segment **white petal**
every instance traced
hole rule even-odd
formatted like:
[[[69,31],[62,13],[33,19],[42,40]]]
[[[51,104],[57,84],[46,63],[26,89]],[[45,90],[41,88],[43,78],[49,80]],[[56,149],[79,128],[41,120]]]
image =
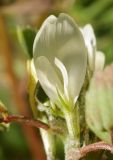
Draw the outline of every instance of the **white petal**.
[[[103,69],[104,68],[105,60],[105,56],[103,52],[99,51],[97,51],[96,54],[95,67],[95,71],[98,71]]]
[[[89,65],[91,70],[93,71],[95,67],[95,59],[96,45],[96,40],[94,32],[92,26],[89,24],[88,24],[80,31],[82,31],[85,41],[86,45],[88,49],[88,59]]]
[[[62,85],[55,71],[54,72],[54,68],[51,64],[47,59],[47,58],[42,56],[40,57],[35,60],[36,64],[35,63],[37,75],[40,83],[45,92],[52,101],[55,102],[57,99],[58,101],[58,98],[57,89],[61,91],[62,91]]]
[[[61,61],[57,58],[55,58],[55,63],[56,65],[59,69],[60,70],[63,77],[64,85],[64,93],[67,98],[68,100],[69,98],[68,91],[69,93],[68,88],[68,75],[65,67]]]
[[[51,56],[50,55],[51,53],[53,57],[53,51],[52,53],[51,48],[48,48],[51,46],[50,41],[52,38],[53,37],[48,37],[53,33],[54,35],[54,31],[52,29],[52,25],[53,27],[54,23],[56,23],[57,18],[53,15],[50,16],[46,19],[42,25],[42,26],[39,31],[38,31],[33,44],[33,51],[34,59],[38,56],[49,56],[50,59]]]
[[[83,37],[82,33],[81,32],[76,24],[72,18],[65,14],[60,14],[58,18],[54,17],[54,16],[47,18],[47,19],[42,26],[40,31],[37,34],[35,39],[33,48],[34,56],[34,62],[37,56],[43,56],[47,57],[51,64],[54,63],[54,59],[55,57],[59,59],[63,63],[66,68],[69,78],[69,90],[72,97],[75,98],[79,93],[84,81],[86,71],[87,61],[87,51]],[[62,74],[61,76],[58,72],[60,79],[62,79]]]
[[[76,104],[78,97],[77,95],[74,99],[74,104]]]

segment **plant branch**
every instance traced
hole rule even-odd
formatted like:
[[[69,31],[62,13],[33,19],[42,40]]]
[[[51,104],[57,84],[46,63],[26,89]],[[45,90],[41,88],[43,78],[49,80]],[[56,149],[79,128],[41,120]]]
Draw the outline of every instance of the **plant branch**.
[[[81,156],[81,158],[85,156],[87,155],[85,154],[88,154],[90,152],[94,152],[100,150],[105,150],[110,151],[113,155],[113,146],[108,144],[104,142],[96,142],[98,143],[91,144],[81,148],[80,150]]]
[[[79,160],[87,155],[88,153],[93,152],[100,150],[105,150],[110,151],[113,155],[113,146],[101,141],[102,142],[93,143],[95,144],[90,144],[84,147],[80,148],[70,148],[68,151],[68,153],[66,159],[69,160]]]
[[[51,129],[50,128],[47,124],[42,122],[38,120],[31,119],[27,117],[24,116],[10,115],[4,118],[0,118],[0,123],[4,122],[5,123],[15,122],[22,123],[23,125],[23,123],[30,126],[38,128],[41,128],[47,131],[47,130]]]

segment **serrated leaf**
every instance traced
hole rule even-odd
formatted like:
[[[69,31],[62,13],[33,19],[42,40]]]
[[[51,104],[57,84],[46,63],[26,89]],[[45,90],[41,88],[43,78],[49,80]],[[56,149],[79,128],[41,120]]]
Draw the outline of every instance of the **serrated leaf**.
[[[17,34],[19,42],[22,48],[27,55],[29,55],[30,59],[31,58],[33,57],[33,53],[32,49],[34,40],[36,33],[36,31],[29,27],[25,28],[18,27],[17,30]]]
[[[86,120],[89,127],[99,138],[109,143],[111,143],[111,133],[113,129],[113,64],[109,66],[105,68],[106,69],[102,72],[99,72],[95,74],[92,80],[91,85],[87,94],[86,99]]]

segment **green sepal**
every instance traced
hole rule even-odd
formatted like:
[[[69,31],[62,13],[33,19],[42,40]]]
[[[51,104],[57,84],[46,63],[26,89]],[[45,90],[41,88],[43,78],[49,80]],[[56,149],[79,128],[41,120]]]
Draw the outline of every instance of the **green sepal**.
[[[33,58],[33,45],[34,39],[36,35],[36,30],[33,29],[29,27],[24,28],[18,27],[17,28],[17,36],[20,44],[23,50],[29,57],[29,58]]]
[[[35,95],[36,99],[37,99],[42,103],[46,102],[46,101],[50,99],[48,97],[41,86],[39,80],[36,85],[35,91]]]

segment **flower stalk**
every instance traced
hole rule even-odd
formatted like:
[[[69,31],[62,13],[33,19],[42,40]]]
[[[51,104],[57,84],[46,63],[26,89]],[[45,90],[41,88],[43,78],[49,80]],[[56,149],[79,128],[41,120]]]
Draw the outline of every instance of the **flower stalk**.
[[[65,112],[65,117],[68,130],[69,134],[70,141],[73,140],[74,141],[73,145],[75,146],[73,147],[79,147],[80,145],[80,132],[79,119],[77,107],[76,110],[74,107],[71,111],[67,112]]]

